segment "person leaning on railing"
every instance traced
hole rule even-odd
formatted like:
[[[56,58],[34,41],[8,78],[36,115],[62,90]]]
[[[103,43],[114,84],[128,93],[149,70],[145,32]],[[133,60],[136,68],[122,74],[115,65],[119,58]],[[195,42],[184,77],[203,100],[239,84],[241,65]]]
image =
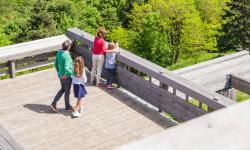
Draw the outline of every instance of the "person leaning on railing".
[[[94,84],[93,83],[96,75],[96,86],[98,86],[100,85],[100,81],[102,69],[104,61],[104,56],[106,52],[105,41],[104,39],[106,35],[106,31],[104,27],[100,27],[97,33],[96,34],[94,41],[94,43],[92,51],[92,65],[91,78],[90,83]]]
[[[70,104],[69,96],[72,82],[71,75],[73,75],[73,62],[71,57],[69,53],[70,45],[71,44],[69,40],[67,40],[63,42],[62,46],[62,50],[59,50],[56,55],[55,65],[56,71],[57,69],[58,76],[60,80],[61,86],[61,88],[56,95],[51,105],[50,104],[51,109],[55,112],[57,112],[57,108],[56,105],[57,103],[60,99],[63,94],[64,94],[65,102],[65,107],[67,111],[73,111],[73,109],[71,105]]]

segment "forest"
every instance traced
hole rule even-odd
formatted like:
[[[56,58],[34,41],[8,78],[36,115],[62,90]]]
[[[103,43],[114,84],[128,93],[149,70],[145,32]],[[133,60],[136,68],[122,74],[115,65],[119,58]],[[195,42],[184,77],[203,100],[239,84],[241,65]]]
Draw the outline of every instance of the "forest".
[[[121,47],[147,59],[164,67],[175,69],[189,64],[188,60],[192,60],[191,64],[198,63],[200,58],[209,59],[225,53],[234,51],[238,49],[249,49],[250,43],[250,0],[24,0],[0,0],[0,46],[4,46],[43,38],[63,34],[69,28],[76,27],[94,35],[99,27],[105,27],[108,32],[107,41],[118,41]]]

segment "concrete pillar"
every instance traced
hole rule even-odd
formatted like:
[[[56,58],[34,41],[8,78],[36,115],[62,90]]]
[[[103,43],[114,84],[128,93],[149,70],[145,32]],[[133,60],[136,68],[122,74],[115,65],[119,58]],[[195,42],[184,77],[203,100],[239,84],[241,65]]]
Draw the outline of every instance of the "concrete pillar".
[[[9,60],[9,66],[10,76],[11,78],[15,78],[16,76],[16,69],[15,60],[11,60],[10,62]]]
[[[230,88],[228,92],[229,94],[229,98],[235,101],[237,100],[237,90],[233,88],[231,88],[231,90]]]
[[[231,89],[228,89],[224,91],[221,92],[222,95],[231,99],[235,101],[236,101],[237,97],[237,90],[233,88],[229,88]]]

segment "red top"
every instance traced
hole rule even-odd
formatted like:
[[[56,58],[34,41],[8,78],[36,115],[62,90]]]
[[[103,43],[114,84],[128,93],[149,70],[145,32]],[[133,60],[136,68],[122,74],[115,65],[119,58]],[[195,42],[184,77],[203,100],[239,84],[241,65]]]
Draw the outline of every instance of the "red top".
[[[96,55],[104,55],[106,53],[105,42],[102,38],[96,37],[95,36],[93,49],[92,53]]]

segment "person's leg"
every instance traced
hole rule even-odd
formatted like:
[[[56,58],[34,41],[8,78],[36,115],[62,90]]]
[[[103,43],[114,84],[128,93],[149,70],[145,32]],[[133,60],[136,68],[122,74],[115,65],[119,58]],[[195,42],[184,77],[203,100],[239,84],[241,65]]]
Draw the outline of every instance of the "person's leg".
[[[64,83],[61,78],[60,80],[61,88],[58,92],[54,98],[53,102],[51,103],[54,105],[58,104],[56,103],[58,102],[65,91],[65,90],[64,86],[65,88]]]
[[[115,73],[115,69],[110,69],[110,85],[112,86],[113,81]]]
[[[104,55],[99,55],[99,57],[97,67],[97,74],[96,81],[97,81],[96,83],[97,87],[100,82],[101,75],[104,61]]]
[[[71,109],[70,100],[69,101],[70,92],[72,81],[72,79],[70,78],[66,78],[68,79],[64,80],[64,84],[65,94],[64,96],[65,100],[65,106],[66,110]]]
[[[81,115],[81,113],[79,111],[81,103],[81,98],[78,98],[76,105],[76,108],[73,113],[72,112],[73,117],[80,117]]]
[[[91,77],[90,83],[94,83],[93,82],[95,78],[96,70],[97,69],[98,57],[95,55],[93,55],[92,58],[92,64]]]
[[[107,71],[107,86],[110,85],[110,79],[111,73],[110,69],[106,69]]]
[[[81,104],[81,99],[78,99],[76,105],[76,110],[74,111],[79,111]]]

